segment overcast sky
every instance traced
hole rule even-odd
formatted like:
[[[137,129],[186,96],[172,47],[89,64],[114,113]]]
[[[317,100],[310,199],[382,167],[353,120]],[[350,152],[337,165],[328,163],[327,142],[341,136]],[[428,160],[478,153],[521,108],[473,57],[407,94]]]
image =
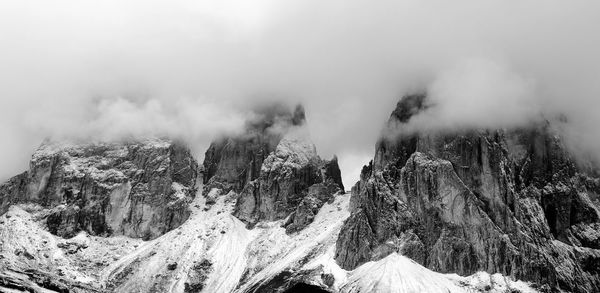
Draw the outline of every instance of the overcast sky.
[[[323,158],[338,153],[346,186],[354,185],[360,169],[373,155],[375,140],[400,96],[411,91],[427,89],[438,108],[414,121],[428,125],[480,126],[491,127],[523,124],[536,116],[562,113],[568,116],[571,141],[580,149],[600,156],[600,127],[597,107],[600,103],[600,1],[504,0],[313,1],[309,0],[207,1],[86,1],[14,1],[0,0],[0,163],[0,179],[27,169],[28,158],[44,137],[78,136],[105,139],[130,135],[169,134],[186,138],[200,157],[213,137],[222,131],[235,131],[243,122],[248,107],[264,97],[304,103],[313,140]]]

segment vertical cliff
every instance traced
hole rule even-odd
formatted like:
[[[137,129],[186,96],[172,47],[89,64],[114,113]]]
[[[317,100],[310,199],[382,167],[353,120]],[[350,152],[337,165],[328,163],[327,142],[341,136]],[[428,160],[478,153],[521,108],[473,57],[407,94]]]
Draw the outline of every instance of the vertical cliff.
[[[480,270],[508,275],[556,288],[578,292],[600,291],[600,248],[599,244],[600,216],[597,192],[598,178],[590,169],[581,167],[567,151],[556,132],[547,122],[518,129],[457,130],[402,133],[402,124],[410,120],[411,116],[426,109],[426,95],[413,95],[402,98],[390,118],[386,135],[377,142],[374,161],[363,169],[360,180],[352,190],[351,208],[353,213],[346,222],[337,241],[336,260],[343,267],[349,269],[368,261],[381,258],[393,252],[399,252],[412,258],[432,270],[468,275]]]

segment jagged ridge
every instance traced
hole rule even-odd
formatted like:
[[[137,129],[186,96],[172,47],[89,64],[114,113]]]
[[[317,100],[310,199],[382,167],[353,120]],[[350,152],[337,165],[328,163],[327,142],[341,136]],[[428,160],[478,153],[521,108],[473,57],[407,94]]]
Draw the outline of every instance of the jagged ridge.
[[[433,270],[468,275],[480,270],[508,275],[575,292],[600,291],[600,267],[591,264],[600,262],[600,252],[598,244],[599,215],[596,194],[598,179],[586,168],[580,167],[568,153],[557,135],[546,122],[526,128],[507,130],[460,130],[432,131],[425,133],[404,133],[396,131],[396,136],[384,137],[377,143],[374,161],[363,169],[360,180],[353,189],[351,204],[352,215],[346,222],[337,243],[336,258],[342,267],[351,268],[370,260],[380,258],[394,251],[404,254]],[[389,127],[397,127],[410,120],[411,116],[426,109],[425,95],[407,96],[400,101],[390,120]]]

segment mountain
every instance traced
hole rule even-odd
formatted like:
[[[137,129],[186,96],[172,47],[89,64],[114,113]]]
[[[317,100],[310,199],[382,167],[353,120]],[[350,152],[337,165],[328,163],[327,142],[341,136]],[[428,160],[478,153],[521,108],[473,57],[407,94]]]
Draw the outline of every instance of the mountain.
[[[572,292],[600,292],[600,217],[598,195],[599,179],[597,169],[581,165],[570,155],[557,132],[548,122],[517,129],[453,130],[418,132],[402,132],[402,127],[416,114],[427,109],[427,97],[423,95],[411,95],[403,98],[391,115],[386,133],[397,133],[384,136],[377,142],[374,160],[363,168],[359,182],[353,187],[350,207],[351,215],[342,228],[336,247],[336,260],[343,269],[353,269],[362,264],[396,252],[403,254],[434,271],[467,275],[480,271],[501,274]]]
[[[29,170],[0,185],[0,292],[373,292],[550,292],[558,289],[583,293],[597,288],[598,222],[598,181],[593,168],[577,165],[548,123],[516,130],[468,130],[419,133],[402,131],[402,125],[428,106],[425,95],[411,95],[400,100],[381,139],[377,142],[374,160],[363,168],[360,181],[346,194],[336,156],[324,161],[311,141],[304,109],[276,104],[256,108],[240,133],[216,138],[206,151],[204,163],[199,167],[184,143],[168,139],[144,138],[119,142],[45,142],[32,157]]]
[[[0,211],[5,212],[12,203],[29,202],[36,203],[48,209],[47,224],[50,232],[61,237],[73,237],[81,230],[93,235],[124,235],[132,237],[155,238],[182,224],[189,215],[188,204],[195,195],[196,182],[198,175],[198,165],[187,148],[175,142],[158,139],[140,141],[140,142],[80,144],[45,142],[34,154],[30,162],[30,170],[16,176],[0,187],[3,196],[0,207]]]

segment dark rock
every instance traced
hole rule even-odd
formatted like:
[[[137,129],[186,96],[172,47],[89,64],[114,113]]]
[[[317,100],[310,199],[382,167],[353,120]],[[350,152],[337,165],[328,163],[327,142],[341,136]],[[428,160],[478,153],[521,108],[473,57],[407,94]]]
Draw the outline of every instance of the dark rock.
[[[167,269],[170,270],[171,270],[171,271],[176,269],[178,265],[176,262],[172,262],[174,263],[170,263],[167,265]]]
[[[283,292],[286,293],[328,293],[330,292],[326,290],[319,286],[314,285],[305,283],[296,283],[290,288]]]
[[[342,180],[341,172],[339,167],[338,160],[337,156],[334,155],[332,159],[329,161],[324,162],[324,164],[322,168],[324,173],[324,178],[325,176],[326,180],[331,180],[341,191],[345,191],[345,189]]]
[[[323,282],[326,286],[331,287],[334,285],[335,279],[334,275],[329,273],[324,273],[320,275]]]
[[[0,185],[0,215],[1,215],[7,212],[10,205],[17,203],[22,200],[23,194],[25,194],[27,190],[28,178],[28,172],[25,172],[13,177],[6,182]]]
[[[400,100],[392,114],[390,119],[383,132],[382,138],[377,143],[374,164],[376,168],[381,169],[389,162],[394,161],[395,168],[402,168],[412,153],[416,152],[417,142],[417,138],[416,134],[403,134],[402,139],[398,139],[399,133],[398,134],[399,125],[407,122],[416,114],[426,109],[425,100],[426,96],[422,94],[409,95]]]
[[[209,260],[205,259],[199,262],[195,262],[191,269],[187,272],[187,279],[184,285],[184,293],[192,293],[201,292],[205,285],[205,283],[208,278],[208,276],[212,270],[212,264]]]
[[[333,285],[333,275],[324,273],[322,266],[318,266],[317,268],[308,270],[285,270],[271,278],[260,283],[245,292],[277,293],[278,292],[290,293],[313,292],[317,293],[322,292],[326,293],[331,291],[326,290]],[[317,284],[315,283],[316,279],[321,281]],[[332,284],[328,286],[326,283]]]
[[[57,244],[57,248],[58,247],[65,250],[66,252],[70,254],[74,254],[78,252],[83,249],[87,248],[87,245],[83,244],[84,243],[70,242],[60,242]]]
[[[418,95],[404,98],[391,116],[385,136],[377,143],[374,163],[364,167],[359,181],[352,190],[351,207],[352,215],[345,221],[336,246],[336,260],[344,269],[352,269],[365,262],[378,259],[397,251],[436,271],[466,275],[482,270],[492,273],[499,273],[573,292],[594,292],[600,290],[600,270],[590,263],[600,263],[600,251],[598,247],[600,214],[594,201],[598,179],[596,169],[582,166],[572,158],[557,134],[547,122],[525,128],[506,130],[431,131],[427,133],[402,133],[397,130],[416,113],[427,109],[425,97]]]
[[[365,211],[357,210],[346,220],[342,228],[337,242],[336,243],[336,250],[335,259],[342,268],[351,269],[371,259],[371,253],[373,248],[376,244],[376,239],[372,228],[368,221]]]

